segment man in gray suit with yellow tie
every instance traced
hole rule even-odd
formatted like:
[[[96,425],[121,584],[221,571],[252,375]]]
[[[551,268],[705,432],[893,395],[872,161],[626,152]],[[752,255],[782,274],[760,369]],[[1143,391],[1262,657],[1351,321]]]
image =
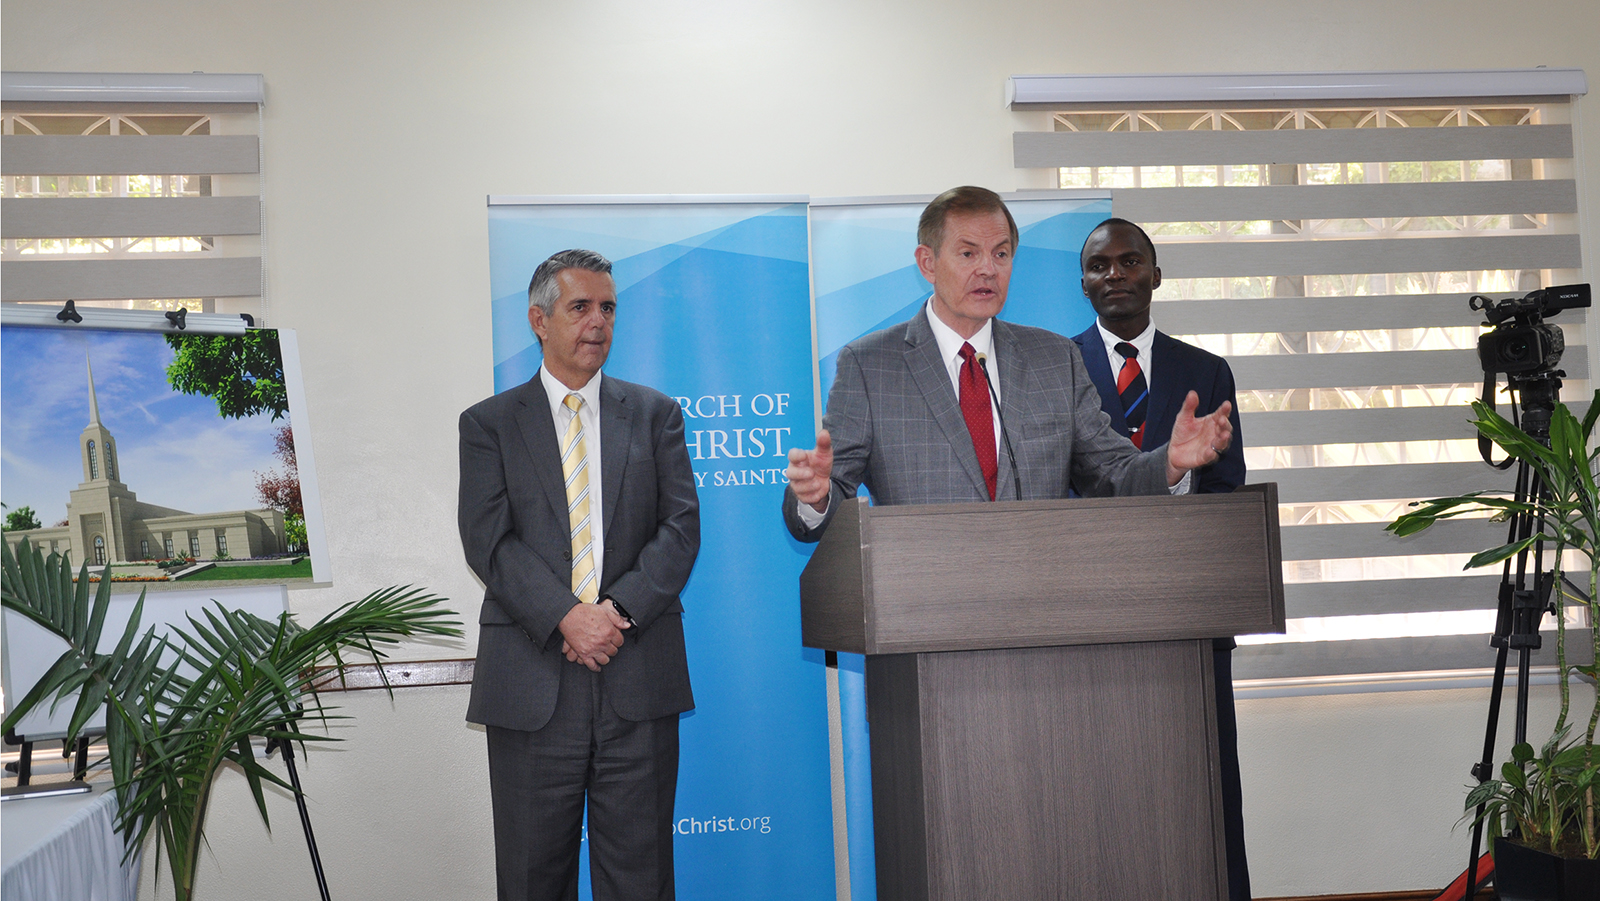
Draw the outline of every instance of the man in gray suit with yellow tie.
[[[990,190],[968,186],[949,190],[929,203],[919,222],[916,262],[934,290],[925,309],[906,322],[858,339],[842,349],[816,449],[790,452],[783,509],[786,523],[797,539],[816,542],[839,504],[865,484],[879,505],[1066,498],[1070,482],[1086,495],[1156,494],[1187,489],[1189,471],[1213,462],[1231,441],[1230,405],[1196,418],[1197,397],[1190,393],[1176,417],[1170,443],[1144,454],[1112,429],[1075,343],[1059,334],[996,320],[1005,302],[1019,233],[1002,199]]]
[[[589,250],[558,252],[538,267],[529,288],[529,322],[542,347],[543,362],[536,378],[473,406],[461,415],[459,525],[467,561],[485,585],[476,666],[467,719],[486,726],[499,894],[501,901],[576,901],[585,805],[595,901],[674,898],[672,821],[678,765],[678,715],[692,708],[679,598],[700,546],[698,504],[679,405],[653,389],[601,375],[610,347],[617,302],[610,262]]]

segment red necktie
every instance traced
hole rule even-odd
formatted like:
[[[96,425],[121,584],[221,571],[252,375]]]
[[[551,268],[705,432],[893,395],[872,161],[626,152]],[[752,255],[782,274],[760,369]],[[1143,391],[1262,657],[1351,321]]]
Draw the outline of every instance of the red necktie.
[[[990,499],[995,500],[998,470],[991,400],[986,377],[978,365],[976,352],[969,343],[964,343],[958,353],[963,361],[959,373],[959,401],[987,487]]]

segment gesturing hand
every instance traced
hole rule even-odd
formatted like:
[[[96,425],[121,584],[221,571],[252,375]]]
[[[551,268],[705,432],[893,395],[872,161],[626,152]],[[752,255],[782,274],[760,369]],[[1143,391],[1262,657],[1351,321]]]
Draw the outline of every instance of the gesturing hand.
[[[789,463],[785,473],[794,492],[799,500],[810,505],[819,513],[826,512],[828,499],[831,488],[831,472],[833,460],[831,437],[824,429],[818,435],[816,448],[809,451],[793,447],[788,454]]]
[[[1169,486],[1178,484],[1186,472],[1215,462],[1232,442],[1232,426],[1229,418],[1232,408],[1231,402],[1225,401],[1214,411],[1205,417],[1195,417],[1199,401],[1197,393],[1191,390],[1187,395],[1174,423],[1168,448],[1168,462],[1167,473]]]

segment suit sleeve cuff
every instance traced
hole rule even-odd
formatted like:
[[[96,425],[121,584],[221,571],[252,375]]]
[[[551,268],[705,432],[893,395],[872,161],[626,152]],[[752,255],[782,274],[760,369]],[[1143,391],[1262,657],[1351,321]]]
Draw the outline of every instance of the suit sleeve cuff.
[[[807,530],[814,530],[827,519],[828,509],[818,512],[809,504],[796,498],[796,513],[800,521]],[[831,508],[831,493],[829,507]]]

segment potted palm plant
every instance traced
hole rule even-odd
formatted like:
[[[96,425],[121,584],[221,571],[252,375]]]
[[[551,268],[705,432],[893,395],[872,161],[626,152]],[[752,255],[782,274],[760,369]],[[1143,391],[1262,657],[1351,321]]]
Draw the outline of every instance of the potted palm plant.
[[[1500,517],[1537,516],[1531,535],[1475,554],[1467,568],[1499,564],[1540,543],[1552,551],[1557,660],[1560,707],[1551,735],[1537,750],[1528,742],[1516,743],[1499,776],[1474,787],[1465,801],[1470,816],[1482,804],[1481,818],[1494,841],[1497,889],[1502,897],[1559,901],[1600,898],[1600,817],[1596,787],[1600,766],[1594,739],[1600,722],[1600,693],[1596,694],[1585,721],[1572,718],[1572,682],[1581,676],[1593,684],[1600,655],[1600,629],[1568,630],[1566,612],[1582,607],[1590,624],[1600,623],[1600,492],[1595,473],[1600,450],[1590,446],[1600,407],[1599,389],[1581,423],[1564,403],[1554,404],[1547,446],[1480,402],[1472,403],[1478,430],[1527,468],[1544,489],[1541,498],[1523,500],[1481,492],[1417,502],[1386,528],[1401,537],[1423,530],[1442,519],[1488,512]],[[1587,593],[1572,590],[1562,570],[1568,549],[1588,560]]]
[[[436,596],[409,587],[384,589],[340,608],[311,626],[300,627],[287,612],[273,622],[217,605],[161,638],[155,629],[139,632],[144,593],[113,651],[100,653],[102,627],[110,604],[111,580],[90,581],[86,563],[75,579],[69,558],[32,548],[24,538],[15,552],[4,547],[0,602],[66,641],[67,649],[39,683],[6,714],[4,728],[9,730],[38,704],[79,692],[67,732],[72,742],[97,708],[106,709],[106,737],[118,804],[118,827],[132,856],[153,832],[158,856],[164,848],[178,900],[191,899],[209,802],[216,774],[230,764],[246,777],[264,823],[267,819],[264,784],[293,788],[255,757],[252,736],[284,743],[337,740],[331,736],[301,732],[298,721],[338,719],[311,691],[312,681],[326,678],[325,664],[341,672],[350,654],[381,661],[384,648],[408,637],[460,635],[459,624]]]

